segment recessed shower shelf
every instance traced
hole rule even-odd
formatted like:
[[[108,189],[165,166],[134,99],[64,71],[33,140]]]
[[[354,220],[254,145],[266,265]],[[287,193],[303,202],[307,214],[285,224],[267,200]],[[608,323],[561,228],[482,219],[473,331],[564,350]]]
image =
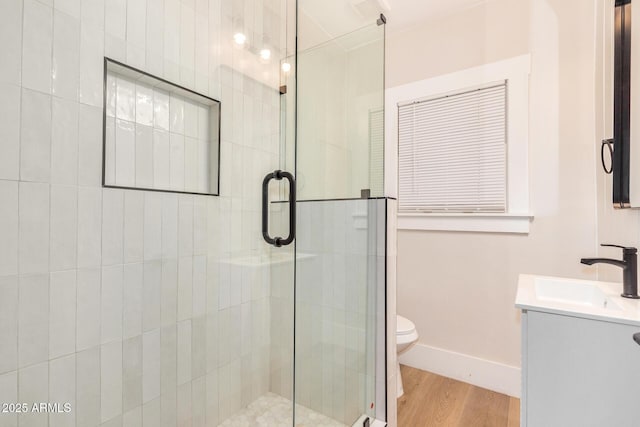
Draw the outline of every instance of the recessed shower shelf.
[[[221,104],[217,100],[105,57],[103,156],[103,186],[108,187],[213,195],[219,195],[220,114]]]

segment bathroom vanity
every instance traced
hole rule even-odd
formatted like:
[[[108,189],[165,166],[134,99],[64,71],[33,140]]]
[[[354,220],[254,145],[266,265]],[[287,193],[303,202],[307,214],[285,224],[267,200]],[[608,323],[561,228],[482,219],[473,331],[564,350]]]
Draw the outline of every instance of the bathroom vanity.
[[[520,275],[515,305],[522,310],[522,372],[521,427],[609,426],[628,427],[640,425],[640,415],[637,409],[640,398],[640,347],[633,335],[640,332],[640,302],[620,297],[621,284],[528,275]]]

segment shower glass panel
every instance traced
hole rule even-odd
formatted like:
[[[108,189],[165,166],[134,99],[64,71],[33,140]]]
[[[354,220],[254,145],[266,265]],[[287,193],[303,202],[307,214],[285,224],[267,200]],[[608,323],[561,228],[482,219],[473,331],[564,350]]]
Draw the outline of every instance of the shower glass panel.
[[[298,200],[311,200],[361,198],[363,189],[371,197],[383,197],[384,155],[383,137],[384,71],[384,26],[374,23],[368,26],[298,52],[297,155]]]
[[[296,2],[289,0],[129,0],[125,1],[69,2],[2,0],[0,18],[5,34],[1,68],[0,170],[0,326],[5,338],[0,349],[0,394],[4,402],[46,403],[72,408],[67,412],[0,413],[0,426],[33,425],[178,427],[183,426],[237,426],[350,425],[363,415],[384,417],[384,393],[378,386],[383,341],[373,331],[384,331],[383,311],[384,233],[382,187],[381,128],[384,26],[372,25],[300,53],[295,51]],[[147,177],[166,176],[167,169],[180,183],[188,153],[182,137],[198,133],[198,124],[180,102],[157,102],[132,85],[115,86],[121,115],[109,116],[104,109],[105,57],[220,101],[219,192],[217,196],[159,191],[154,184],[143,189],[104,187],[102,179],[104,119],[112,122],[117,141],[114,156],[130,166],[143,166]],[[261,234],[263,178],[279,168],[298,178],[298,237],[290,246],[267,245]],[[268,185],[269,235],[286,237],[290,226],[289,185],[282,180]],[[369,190],[370,199],[360,199],[361,190]],[[302,77],[296,99],[296,74]],[[302,112],[296,123],[295,107]]]
[[[309,411],[320,415],[316,425],[337,426],[362,426],[365,419],[386,419],[386,408],[384,387],[385,341],[385,289],[386,201],[383,197],[383,112],[384,80],[384,25],[374,21],[370,25],[298,52],[297,63],[297,128],[296,151],[298,186],[295,303],[295,425],[310,425]]]

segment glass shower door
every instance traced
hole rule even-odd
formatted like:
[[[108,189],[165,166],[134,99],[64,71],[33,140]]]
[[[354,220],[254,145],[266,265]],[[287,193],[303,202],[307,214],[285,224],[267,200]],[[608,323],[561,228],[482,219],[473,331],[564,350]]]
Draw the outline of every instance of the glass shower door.
[[[295,305],[295,425],[362,426],[365,420],[385,419],[386,401],[384,384],[385,344],[384,334],[385,298],[385,252],[386,200],[383,196],[383,178],[384,22],[380,21],[297,53],[297,100],[296,171],[298,180]]]

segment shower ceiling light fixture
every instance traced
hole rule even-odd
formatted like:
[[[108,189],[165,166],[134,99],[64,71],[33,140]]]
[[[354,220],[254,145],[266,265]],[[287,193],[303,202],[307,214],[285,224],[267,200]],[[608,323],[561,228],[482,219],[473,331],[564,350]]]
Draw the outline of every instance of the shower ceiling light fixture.
[[[291,68],[291,64],[287,62],[284,62],[282,65],[282,70],[285,74],[286,73],[290,72]]]
[[[239,33],[234,34],[233,38],[235,43],[238,45],[242,46],[245,44],[246,40],[246,36],[242,33],[238,32]]]
[[[259,51],[254,47],[247,45],[247,37],[243,32],[238,32],[233,35],[233,39],[236,45],[243,48],[248,49],[252,53],[259,56],[262,60],[266,62],[270,60],[272,53],[270,49],[266,47],[264,47]]]
[[[269,60],[271,56],[271,51],[268,49],[264,48],[260,50],[260,56],[264,61]]]

